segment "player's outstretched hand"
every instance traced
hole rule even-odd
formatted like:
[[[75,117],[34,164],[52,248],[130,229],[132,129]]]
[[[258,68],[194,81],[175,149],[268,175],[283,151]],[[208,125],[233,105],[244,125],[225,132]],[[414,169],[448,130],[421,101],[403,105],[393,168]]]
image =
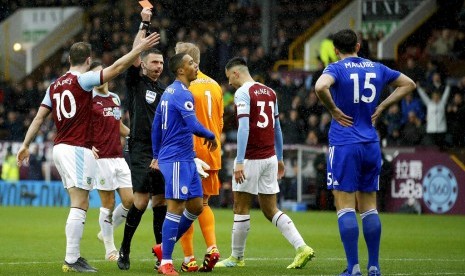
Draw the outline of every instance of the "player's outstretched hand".
[[[30,157],[29,148],[24,145],[22,145],[19,151],[18,151],[16,159],[18,167],[22,167],[21,166],[23,163],[24,160],[24,164],[28,165],[29,161],[29,155]]]
[[[210,140],[206,138],[205,137],[204,145],[207,145],[207,147],[209,150],[210,151],[215,151],[217,149],[218,145],[218,142],[217,144],[216,138],[215,138],[211,140]]]
[[[335,108],[334,111],[331,112],[331,114],[334,120],[335,120],[340,124],[343,126],[348,127],[353,125],[353,118],[349,116],[344,113],[339,108]]]
[[[198,158],[194,158],[195,166],[196,164],[196,169],[198,173],[201,177],[202,178],[206,178],[210,175],[203,170],[209,170],[210,168],[210,167],[207,163],[202,160]]]
[[[158,44],[159,44],[160,38],[160,34],[159,34],[155,32],[146,37],[141,39],[139,45],[138,43],[137,47],[140,47],[142,51],[148,50]]]

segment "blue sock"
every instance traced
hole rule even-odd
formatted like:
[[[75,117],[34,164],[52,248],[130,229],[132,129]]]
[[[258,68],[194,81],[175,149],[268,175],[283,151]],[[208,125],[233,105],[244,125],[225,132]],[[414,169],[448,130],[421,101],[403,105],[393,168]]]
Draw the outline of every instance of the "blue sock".
[[[198,216],[192,214],[185,209],[179,223],[179,228],[177,234],[177,239],[178,241],[181,237],[189,228]]]
[[[176,238],[181,218],[181,216],[167,212],[162,228],[162,260],[172,260],[172,254],[177,238]]]
[[[363,230],[364,236],[368,251],[368,270],[372,266],[377,267],[380,271],[379,264],[379,252],[381,233],[381,224],[378,213],[376,209],[372,209],[361,214],[360,215],[362,220]]]
[[[355,212],[355,210],[351,208],[346,208],[338,211],[338,220],[339,230],[341,238],[345,251],[348,264],[347,268],[349,272],[352,272],[354,266],[359,263],[358,258],[358,244],[359,230]]]

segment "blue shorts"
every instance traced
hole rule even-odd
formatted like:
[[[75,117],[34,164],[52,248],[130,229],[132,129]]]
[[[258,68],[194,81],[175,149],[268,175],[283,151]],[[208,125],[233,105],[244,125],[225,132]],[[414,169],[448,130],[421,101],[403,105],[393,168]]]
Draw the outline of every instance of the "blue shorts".
[[[192,161],[177,162],[163,163],[159,163],[159,167],[164,177],[165,181],[165,199],[174,199],[187,200],[193,198],[199,197],[203,197],[203,194],[201,178],[197,172],[195,163],[192,159]]]
[[[350,192],[360,191],[365,192],[379,191],[379,178],[382,160],[380,147],[378,142],[372,143],[362,143],[337,146],[330,146],[328,150],[327,163],[327,188],[341,191]]]

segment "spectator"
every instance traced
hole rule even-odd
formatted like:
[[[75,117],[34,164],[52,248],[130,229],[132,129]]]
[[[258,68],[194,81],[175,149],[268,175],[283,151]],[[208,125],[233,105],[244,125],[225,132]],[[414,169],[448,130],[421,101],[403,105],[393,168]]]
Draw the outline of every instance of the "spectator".
[[[282,125],[282,129],[283,133],[286,133],[286,136],[283,136],[284,144],[301,144],[304,142],[305,132],[305,126],[304,122],[300,119],[299,114],[296,110],[293,109],[289,111],[289,118],[285,118],[283,113],[280,114],[280,119],[283,115]]]
[[[416,82],[423,82],[424,80],[425,72],[418,64],[416,60],[412,57],[408,57],[406,63],[406,68],[404,69],[405,75],[409,76],[410,78]]]
[[[434,90],[431,94],[431,98],[427,95],[423,87],[418,86],[417,90],[422,100],[427,108],[426,126],[426,130],[429,139],[428,144],[432,144],[438,146],[442,150],[445,146],[445,135],[447,131],[446,110],[447,99],[448,99],[450,92],[450,86],[446,86],[446,87],[443,93],[439,90]]]
[[[465,106],[463,96],[463,94],[459,93],[455,93],[452,98],[452,101],[448,104],[446,112],[447,124],[449,130],[446,138],[450,144],[454,146],[458,146],[463,138],[464,128],[462,128],[462,123],[465,119],[465,118],[460,110]]]
[[[405,146],[417,146],[422,143],[422,139],[425,135],[425,129],[420,118],[416,114],[414,110],[410,110],[408,113],[408,119],[402,129],[401,134],[402,140],[401,144]]]
[[[402,115],[401,124],[403,125],[407,123],[410,111],[414,111],[416,116],[423,122],[425,117],[424,108],[423,104],[420,99],[414,97],[413,92],[404,97],[401,102],[401,111]]]
[[[16,156],[12,153],[12,149],[11,146],[8,146],[6,155],[4,160],[3,161],[1,176],[2,180],[11,182],[15,182],[19,180],[19,168],[16,162]]]
[[[329,36],[322,40],[320,45],[319,52],[320,58],[322,61],[325,67],[329,64],[338,60],[338,59],[334,50],[334,45],[332,39],[332,35],[330,34]]]

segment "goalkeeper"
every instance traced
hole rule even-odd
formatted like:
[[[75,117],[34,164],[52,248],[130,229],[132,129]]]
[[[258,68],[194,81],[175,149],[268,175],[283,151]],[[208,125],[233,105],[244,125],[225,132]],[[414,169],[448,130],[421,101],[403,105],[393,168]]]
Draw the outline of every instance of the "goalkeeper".
[[[194,227],[190,227],[180,240],[184,254],[184,261],[180,270],[187,272],[193,272],[198,270],[206,272],[211,271],[220,257],[216,242],[215,225],[215,219],[214,214],[208,203],[210,196],[219,194],[220,183],[218,172],[221,168],[221,144],[218,144],[218,148],[214,151],[210,152],[204,144],[203,138],[194,136],[194,149],[196,152],[196,160],[197,169],[202,178],[203,194],[203,211],[198,218],[200,226],[206,245],[206,252],[203,263],[199,266],[195,260],[193,243]],[[194,101],[196,116],[201,124],[214,133],[216,137],[220,137],[223,126],[223,98],[221,88],[216,81],[204,74],[199,70],[196,80],[192,81],[189,88],[194,97]],[[175,49],[176,53],[188,53],[198,65],[200,61],[200,49],[194,44],[190,43],[178,42]],[[204,167],[207,171],[203,172]]]

